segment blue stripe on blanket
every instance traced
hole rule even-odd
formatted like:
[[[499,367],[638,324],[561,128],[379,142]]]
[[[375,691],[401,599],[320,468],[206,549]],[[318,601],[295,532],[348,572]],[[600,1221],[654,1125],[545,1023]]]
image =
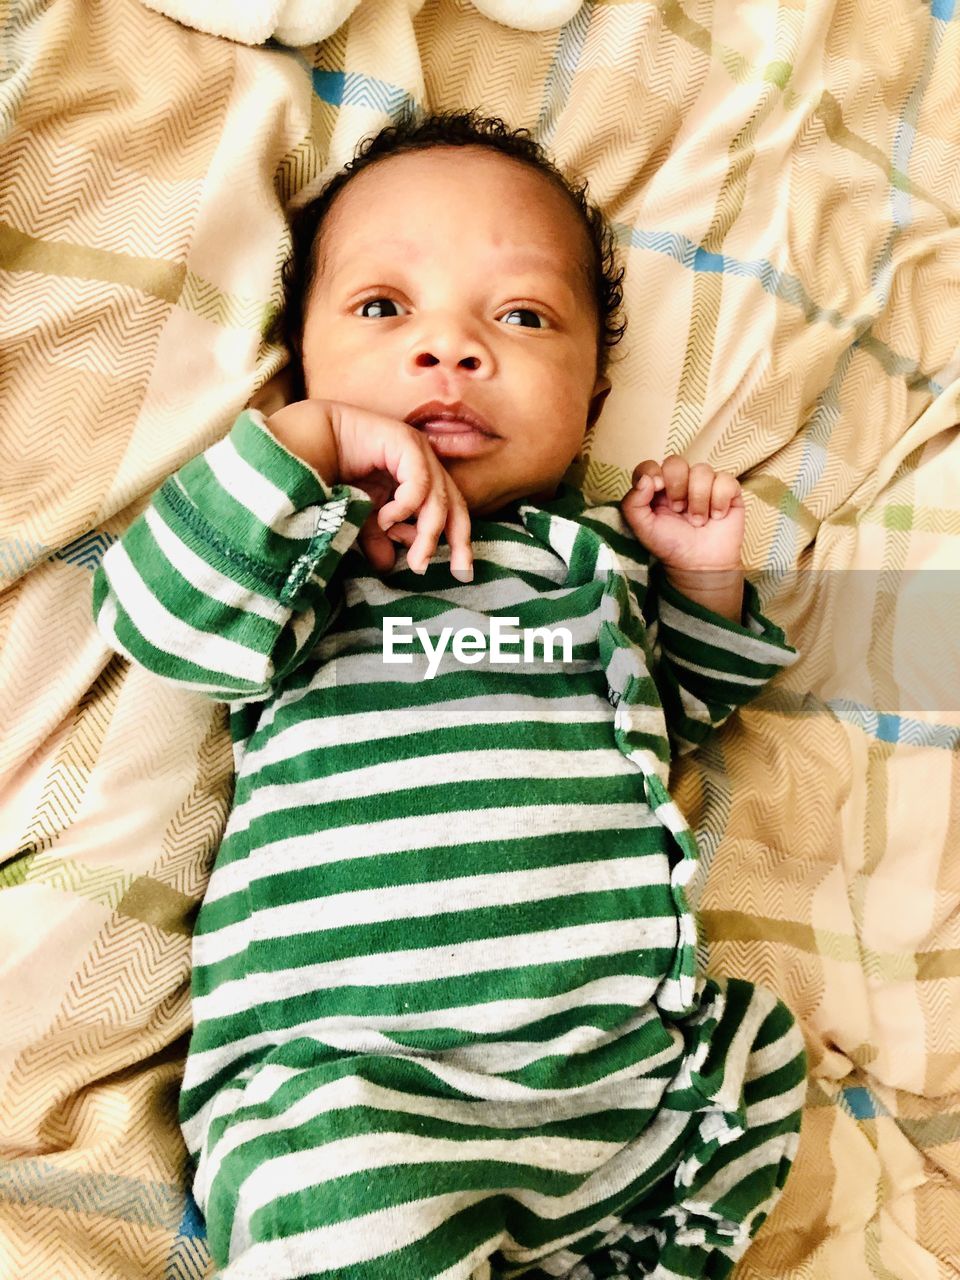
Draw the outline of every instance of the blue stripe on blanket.
[[[181,1218],[184,1199],[184,1187],[170,1183],[151,1182],[135,1178],[99,1173],[95,1174],[66,1169],[54,1161],[28,1158],[15,1160],[0,1166],[0,1201],[22,1204],[41,1204],[57,1210],[79,1212],[99,1217],[116,1218],[150,1227],[172,1230]]]

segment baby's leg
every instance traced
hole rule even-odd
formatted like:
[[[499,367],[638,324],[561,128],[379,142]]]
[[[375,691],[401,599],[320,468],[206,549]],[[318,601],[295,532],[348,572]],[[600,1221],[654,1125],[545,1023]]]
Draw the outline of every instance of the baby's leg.
[[[728,984],[706,982],[698,1014],[656,1032],[671,1058],[639,1052],[643,1075],[606,1082],[604,1110],[589,1106],[567,1132],[554,1113],[558,1100],[506,1077],[467,1073],[462,1062],[442,1064],[391,1041],[344,1053],[304,1036],[270,1050],[221,1091],[204,1119],[196,1196],[207,1218],[211,1249],[225,1280],[534,1280],[654,1275],[657,1280],[708,1275],[719,1280],[745,1250],[782,1186],[794,1154],[804,1093],[804,1046],[790,1012],[769,993],[732,979]],[[637,1125],[623,1145],[609,1142],[604,1117],[621,1115]],[[557,1161],[585,1151],[591,1160],[579,1171]],[[496,1095],[517,1094],[507,1107]],[[644,1108],[649,1087],[658,1101]]]
[[[698,1015],[680,1025],[689,1048],[682,1067],[666,1094],[660,1118],[637,1140],[641,1143],[663,1141],[655,1129],[682,1125],[678,1146],[683,1149],[666,1176],[620,1216],[620,1225],[582,1240],[534,1271],[524,1272],[526,1280],[541,1280],[562,1275],[568,1280],[604,1280],[608,1277],[647,1277],[651,1280],[677,1280],[706,1276],[718,1280],[729,1275],[779,1197],[796,1153],[806,1084],[806,1059],[802,1036],[789,1009],[769,992],[743,980],[708,980]],[[504,1278],[520,1274],[507,1268]]]

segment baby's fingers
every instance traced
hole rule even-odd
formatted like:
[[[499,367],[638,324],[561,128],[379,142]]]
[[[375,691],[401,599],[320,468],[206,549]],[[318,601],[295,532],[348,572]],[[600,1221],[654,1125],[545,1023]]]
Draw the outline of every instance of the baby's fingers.
[[[706,463],[696,463],[688,468],[686,510],[691,523],[697,526],[705,524],[711,513],[711,497],[716,480],[716,476],[712,468]]]
[[[440,469],[432,450],[412,429],[404,425],[398,436],[389,438],[385,467],[396,480],[396,490],[392,498],[382,506],[378,514],[378,523],[385,532],[395,523],[417,515],[439,482],[436,473]]]
[[[416,535],[408,551],[408,566],[417,574],[425,574],[427,566],[435,553],[440,534],[447,520],[447,496],[435,486],[430,491],[426,500],[422,506],[418,517]]]
[[[462,494],[451,477],[447,476],[449,504],[449,512],[446,527],[446,536],[450,551],[450,570],[453,576],[463,583],[473,581],[473,556],[471,540],[471,524],[468,506]]]
[[[720,519],[726,517],[732,505],[742,505],[743,501],[740,483],[735,477],[727,473],[718,473],[715,478],[710,500],[710,519]]]
[[[399,522],[391,525],[387,533],[387,537],[408,547],[412,545],[415,540],[417,532],[415,526],[403,522]]]
[[[417,536],[408,552],[408,565],[416,573],[423,574],[436,551],[440,535],[448,521],[451,502],[448,490],[448,476],[434,456],[431,468],[431,483],[425,500],[420,508],[417,520]],[[432,446],[425,444],[425,448],[432,452]]]
[[[664,479],[660,465],[654,460],[648,459],[636,466],[632,474],[633,489],[642,501],[646,503],[652,500],[655,494],[664,489]]]
[[[473,553],[470,539],[471,527],[469,512],[465,501],[457,488],[450,496],[449,512],[445,532],[450,551],[450,571],[460,582],[471,582],[473,578]],[[389,538],[410,548],[415,544],[419,531],[416,524],[398,522],[391,526],[387,534]]]

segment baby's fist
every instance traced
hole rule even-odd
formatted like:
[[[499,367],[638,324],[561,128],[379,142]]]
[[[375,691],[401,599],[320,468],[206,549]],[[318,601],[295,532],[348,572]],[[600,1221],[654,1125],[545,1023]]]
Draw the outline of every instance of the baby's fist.
[[[723,570],[739,568],[744,529],[744,504],[740,485],[735,476],[715,470],[705,463],[690,465],[679,455],[670,455],[660,464],[651,459],[638,464],[633,473],[633,487],[620,502],[621,512],[638,540],[667,567],[680,571]]]

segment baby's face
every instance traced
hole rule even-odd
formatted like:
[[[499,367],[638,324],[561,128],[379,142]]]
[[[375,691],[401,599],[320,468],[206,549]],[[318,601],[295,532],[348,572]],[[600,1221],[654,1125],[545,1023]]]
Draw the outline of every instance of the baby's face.
[[[610,384],[597,376],[597,310],[585,273],[590,243],[573,206],[543,175],[523,163],[481,147],[447,147],[393,156],[356,175],[338,196],[321,231],[321,265],[306,310],[302,359],[308,397],[349,403],[405,421],[427,402],[458,403],[482,418],[494,434],[450,443],[428,431],[428,440],[476,515],[491,515],[515,499],[548,499],[575,456]],[[447,456],[459,447],[464,456]]]

